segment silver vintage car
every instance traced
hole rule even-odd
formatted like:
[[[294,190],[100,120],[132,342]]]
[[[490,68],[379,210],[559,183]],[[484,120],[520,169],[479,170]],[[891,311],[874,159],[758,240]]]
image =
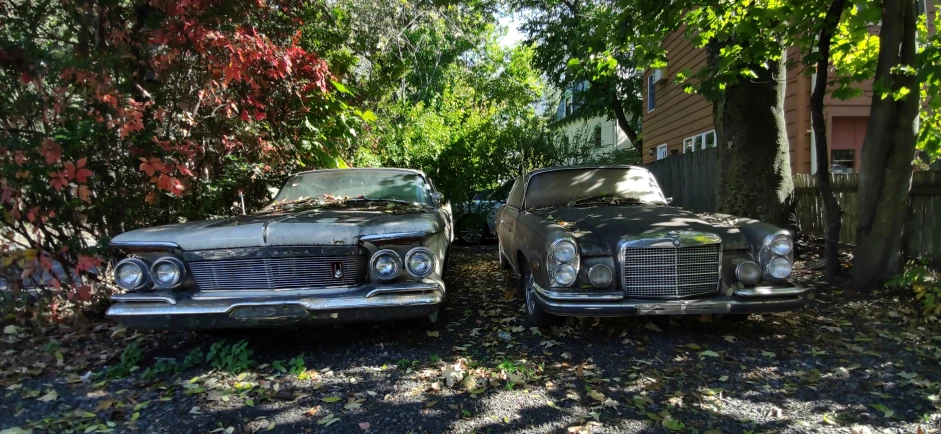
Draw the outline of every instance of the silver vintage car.
[[[139,229],[119,235],[110,242],[118,261],[114,267],[114,281],[126,292],[114,295],[107,316],[129,327],[160,329],[197,329],[290,326],[415,318],[435,322],[446,293],[441,274],[454,233],[450,208],[428,178],[419,171],[400,169],[340,169],[305,172],[289,178],[271,204],[256,214]]]

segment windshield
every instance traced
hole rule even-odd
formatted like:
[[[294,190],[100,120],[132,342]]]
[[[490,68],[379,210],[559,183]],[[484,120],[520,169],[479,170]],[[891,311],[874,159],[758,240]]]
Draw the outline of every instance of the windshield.
[[[594,204],[604,203],[616,205],[636,203],[667,204],[654,178],[648,171],[638,168],[586,168],[584,169],[567,169],[545,172],[532,176],[526,190],[525,205],[527,209],[557,206],[588,202]],[[590,200],[603,197],[625,199],[618,201],[609,200],[603,201]]]
[[[295,201],[311,198],[318,198],[326,196],[359,198],[402,201],[411,203],[432,204],[429,188],[421,174],[394,170],[352,169],[350,170],[338,170],[318,171],[300,174],[290,178],[275,198],[275,203]]]

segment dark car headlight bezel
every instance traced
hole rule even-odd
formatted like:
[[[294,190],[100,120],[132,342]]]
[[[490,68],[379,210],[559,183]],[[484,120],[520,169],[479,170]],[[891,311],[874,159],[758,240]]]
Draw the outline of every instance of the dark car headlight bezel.
[[[138,258],[125,258],[118,262],[113,269],[112,276],[117,286],[128,291],[140,291],[149,289],[149,284],[151,280],[150,275],[150,265],[145,260]],[[129,285],[123,284],[122,280],[119,277],[119,271],[125,266],[134,266],[138,268],[141,276],[140,279],[136,280],[133,285]]]
[[[766,236],[762,241],[758,254],[758,262],[761,268],[763,279],[771,281],[786,281],[793,273],[793,259],[794,247],[793,238],[789,232],[785,230],[780,230]],[[791,266],[791,271],[784,276],[775,276],[771,274],[771,262],[777,258],[781,258],[787,261]],[[785,255],[777,253],[771,248],[774,241],[783,237],[789,241],[790,247]]]
[[[563,288],[570,287],[578,281],[578,276],[580,269],[580,254],[578,245],[573,239],[566,237],[561,237],[552,241],[549,245],[546,251],[546,272],[551,287]],[[563,271],[559,266],[567,264],[574,268],[574,273],[575,278],[568,284],[560,283],[557,278],[557,272]],[[566,261],[562,261],[557,258],[556,252],[556,248],[566,243],[571,244],[573,248],[574,254]]]
[[[150,270],[150,277],[156,288],[163,289],[174,289],[180,287],[186,279],[186,268],[184,263],[175,257],[171,256],[163,256],[152,263]],[[157,270],[158,266],[165,263],[171,264],[177,268],[177,277],[172,283],[165,283],[158,279],[158,275]]]

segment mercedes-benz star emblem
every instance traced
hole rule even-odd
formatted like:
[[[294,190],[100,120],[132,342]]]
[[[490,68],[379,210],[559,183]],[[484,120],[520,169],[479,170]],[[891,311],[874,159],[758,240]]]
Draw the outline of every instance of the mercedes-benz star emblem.
[[[671,231],[667,234],[672,238],[672,242],[675,247],[679,247],[681,245],[681,241],[679,238],[680,234],[676,231]]]

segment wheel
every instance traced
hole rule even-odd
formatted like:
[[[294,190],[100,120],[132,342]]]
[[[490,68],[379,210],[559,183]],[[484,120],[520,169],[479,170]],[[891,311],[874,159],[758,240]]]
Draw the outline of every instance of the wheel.
[[[464,219],[460,224],[458,232],[462,241],[468,244],[478,244],[488,231],[487,224],[475,218]]]
[[[525,261],[520,261],[520,268],[521,272],[520,283],[525,296],[526,312],[526,320],[529,325],[542,328],[547,328],[560,323],[561,319],[560,317],[547,313],[538,306],[535,301],[535,284],[534,277],[528,265]]]

